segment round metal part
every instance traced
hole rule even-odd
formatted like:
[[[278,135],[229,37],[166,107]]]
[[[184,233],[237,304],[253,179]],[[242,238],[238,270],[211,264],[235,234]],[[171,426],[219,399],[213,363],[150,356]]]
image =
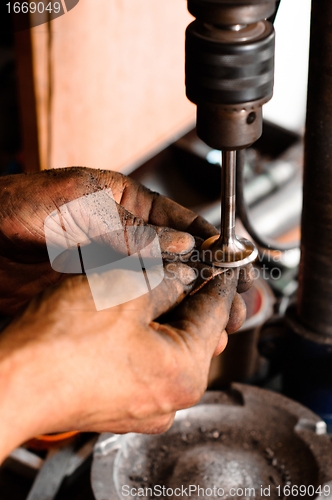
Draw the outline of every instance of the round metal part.
[[[219,268],[233,268],[242,267],[254,261],[258,255],[258,251],[255,245],[250,241],[244,238],[239,238],[235,236],[234,239],[225,243],[220,236],[216,235],[206,240],[201,246],[200,255],[202,261]]]
[[[273,90],[274,76],[274,30],[272,24],[266,21],[262,21],[256,25],[238,31],[232,30],[224,30],[211,25],[207,26],[197,20],[188,26],[186,33],[186,92],[188,99],[198,105],[207,103],[222,104],[237,104],[255,101],[271,96]]]
[[[169,431],[159,436],[131,434],[121,436],[102,434],[95,448],[92,470],[92,486],[96,500],[106,500],[165,497],[177,499],[177,488],[191,488],[191,499],[219,498],[223,489],[225,498],[230,497],[233,487],[237,493],[231,496],[236,499],[244,499],[252,496],[260,498],[267,496],[272,500],[279,498],[277,485],[282,489],[288,485],[312,485],[316,489],[332,480],[332,444],[326,432],[326,425],[317,416],[304,407],[280,395],[254,387],[235,384],[229,390],[222,392],[211,392],[206,394],[198,406],[178,412],[173,425]],[[163,495],[157,493],[163,489],[168,492]],[[309,498],[323,498],[315,494]],[[215,486],[215,494],[210,492]]]
[[[198,18],[203,22],[205,22],[222,25],[235,25],[241,22],[241,24],[251,24],[263,19],[269,18],[275,11],[276,0],[188,0],[188,10],[194,17]]]

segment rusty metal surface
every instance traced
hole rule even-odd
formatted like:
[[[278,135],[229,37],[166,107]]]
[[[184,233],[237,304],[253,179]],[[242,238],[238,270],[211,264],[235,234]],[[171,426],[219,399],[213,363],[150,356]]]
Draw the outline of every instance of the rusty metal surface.
[[[312,0],[312,15],[307,112],[304,173],[302,227],[302,253],[300,269],[298,303],[297,310],[299,319],[305,327],[317,334],[325,336],[332,336],[332,216],[332,33],[331,29],[332,19],[332,2],[328,0]]]
[[[92,486],[97,500],[114,500],[125,497],[121,494],[123,484],[136,488],[145,488],[161,485],[174,489],[183,485],[198,485],[203,488],[216,486],[228,490],[233,487],[254,488],[259,498],[260,487],[271,487],[269,498],[278,500],[276,485],[323,485],[332,479],[332,442],[325,432],[326,426],[317,416],[304,407],[280,395],[253,387],[235,384],[229,391],[206,394],[198,406],[179,412],[171,429],[165,434],[158,436],[146,436],[135,434],[120,436],[105,434],[100,437],[95,449],[92,473]],[[199,498],[208,498],[201,494]],[[239,499],[244,496],[232,496]]]

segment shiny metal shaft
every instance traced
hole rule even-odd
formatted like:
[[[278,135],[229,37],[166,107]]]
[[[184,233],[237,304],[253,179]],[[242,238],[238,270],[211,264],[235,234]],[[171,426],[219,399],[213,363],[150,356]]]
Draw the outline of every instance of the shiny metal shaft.
[[[222,173],[221,196],[221,242],[226,245],[235,240],[235,212],[236,202],[235,198],[236,194],[236,151],[222,151]]]
[[[209,263],[216,267],[224,267],[233,268],[245,266],[247,264],[254,261],[258,253],[256,248],[253,243],[243,238],[238,238],[235,233],[236,188],[236,150],[222,151],[222,160],[221,209],[221,229],[220,236],[214,236],[205,241],[202,245],[201,249],[202,255],[201,254],[202,261]]]

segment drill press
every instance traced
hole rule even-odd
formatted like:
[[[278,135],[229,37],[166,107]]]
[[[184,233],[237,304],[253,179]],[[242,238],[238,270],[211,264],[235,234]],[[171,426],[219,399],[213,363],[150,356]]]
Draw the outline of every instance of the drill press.
[[[217,267],[240,267],[254,261],[257,256],[257,249],[249,240],[235,236],[236,152],[249,146],[262,135],[262,106],[272,97],[274,77],[274,27],[267,19],[275,12],[276,0],[188,0],[188,10],[196,19],[186,29],[186,92],[188,99],[197,105],[197,135],[211,147],[222,151],[222,191],[221,234],[204,241],[202,248],[202,260]]]

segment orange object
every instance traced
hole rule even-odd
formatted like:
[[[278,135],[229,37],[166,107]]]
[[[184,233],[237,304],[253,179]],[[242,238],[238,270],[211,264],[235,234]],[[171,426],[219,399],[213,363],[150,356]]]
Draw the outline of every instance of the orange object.
[[[72,441],[74,437],[80,433],[77,431],[72,431],[70,432],[61,433],[57,434],[41,435],[34,438],[27,442],[26,446],[30,448],[42,450],[48,449],[65,445]]]

